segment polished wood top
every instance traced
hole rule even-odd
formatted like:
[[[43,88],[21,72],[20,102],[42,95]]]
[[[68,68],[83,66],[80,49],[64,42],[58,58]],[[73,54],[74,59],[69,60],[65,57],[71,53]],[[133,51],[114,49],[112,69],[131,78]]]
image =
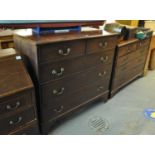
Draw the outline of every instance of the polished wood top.
[[[138,42],[139,39],[135,39],[137,38],[133,39],[122,41],[120,43],[119,42],[117,46],[120,47],[120,46],[124,46],[131,43]]]
[[[63,33],[52,34],[40,35],[35,35],[31,33],[30,33],[27,35],[26,33],[18,32],[14,34],[14,37],[22,37],[24,40],[24,38],[30,41],[34,44],[43,44],[59,42],[69,41],[73,40],[84,39],[94,38],[106,36],[116,36],[119,34],[113,33],[109,33],[105,31],[94,28],[83,28],[81,32],[77,32]]]

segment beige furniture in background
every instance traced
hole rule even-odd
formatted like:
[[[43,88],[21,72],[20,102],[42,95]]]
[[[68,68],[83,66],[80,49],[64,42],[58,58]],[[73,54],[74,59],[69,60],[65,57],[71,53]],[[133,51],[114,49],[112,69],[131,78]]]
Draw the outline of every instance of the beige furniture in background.
[[[154,32],[152,37],[151,40],[149,51],[146,62],[144,70],[144,75],[148,75],[147,74],[149,68],[149,65],[151,57],[151,52],[154,48],[155,50],[155,32]],[[152,59],[152,61],[153,61],[153,60]],[[154,61],[155,61],[155,60],[154,59]]]
[[[116,20],[116,22],[124,25],[135,26],[137,27],[139,22],[139,20]]]
[[[155,21],[145,21],[145,27],[148,28],[149,28],[154,31],[153,36],[152,35],[150,46],[149,51],[146,62],[144,70],[144,75],[148,75],[147,74],[149,68],[150,62],[150,59],[152,64],[155,60],[153,56],[152,58],[153,55],[152,54],[153,49],[155,49]]]
[[[0,49],[13,48],[14,47],[13,40],[13,31],[11,30],[6,30],[0,29]]]

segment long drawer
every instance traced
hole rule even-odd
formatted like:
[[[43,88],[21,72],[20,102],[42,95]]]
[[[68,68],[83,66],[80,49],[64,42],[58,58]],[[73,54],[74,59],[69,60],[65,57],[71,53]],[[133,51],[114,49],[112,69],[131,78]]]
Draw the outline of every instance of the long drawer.
[[[144,48],[140,49],[136,51],[131,53],[118,58],[116,62],[116,67],[118,68],[123,65],[128,63],[133,64],[133,61],[142,59],[145,60],[148,52],[148,48]]]
[[[11,115],[8,117],[1,119],[0,120],[0,134],[10,133],[8,132],[15,130],[23,125],[24,125],[29,122],[35,119],[35,113],[34,108],[30,108],[24,111],[22,111],[13,115]]]
[[[53,62],[40,65],[40,70],[39,81],[42,83],[47,82],[58,79],[63,78],[72,74],[80,72],[88,69],[94,66],[99,65],[106,65],[112,63],[114,54],[114,51],[109,50],[111,51],[96,53],[98,54],[92,54],[88,55],[73,59],[61,61],[56,63],[53,63]]]
[[[69,58],[78,56],[86,54],[85,53],[85,48],[86,44],[85,40],[80,40],[76,41],[69,41],[56,43],[41,45],[39,47],[39,63],[41,63],[49,61],[54,61],[58,60],[67,59]]]
[[[128,71],[130,73],[134,68],[138,66],[142,66],[143,68],[144,64],[144,63],[146,59],[145,57],[139,57],[139,58],[132,60],[134,61],[128,62],[125,64],[124,64],[118,68],[115,69],[115,76],[119,76],[124,73],[125,75]]]
[[[72,75],[72,76],[58,80],[55,81],[42,86],[41,88],[42,94],[42,104],[45,104],[50,105],[52,100],[53,103],[57,102],[58,99],[60,103],[62,98],[62,101],[64,101],[63,98],[68,97],[75,92],[79,91],[81,89],[85,86],[92,85],[90,84],[97,83],[102,83],[103,87],[106,82],[107,86],[110,82],[111,68],[113,66],[109,65],[108,66],[102,67],[98,66],[90,69],[85,72],[80,73]],[[106,86],[105,89],[108,89]]]
[[[46,122],[47,120],[54,119],[67,112],[85,103],[90,101],[94,98],[98,98],[98,97],[103,95],[104,93],[108,93],[108,89],[109,85],[108,82],[102,83],[103,82],[91,85],[90,85],[87,87],[85,87],[80,90],[79,91],[64,97],[60,98],[59,97],[55,100],[52,99],[52,97],[47,100],[49,100],[49,104],[48,106],[44,105],[42,108],[42,115],[43,115],[42,119],[44,120],[41,120]]]
[[[87,40],[87,44],[86,53],[94,53],[104,51],[111,49],[115,49],[117,36],[113,37],[115,36],[108,36],[106,37],[102,37],[90,39]]]
[[[11,98],[10,96],[9,99],[8,98],[6,102],[5,100],[2,102],[0,102],[0,115],[5,114],[7,114],[11,112],[14,112],[21,109],[26,106],[31,106],[32,104],[32,96],[31,91],[30,91],[17,95],[17,93],[15,97],[14,94]]]
[[[139,75],[143,73],[143,71],[144,65],[138,65],[140,66],[136,66],[129,71],[131,72],[126,71],[122,72],[123,73],[117,76],[115,75],[113,82],[113,86],[112,84],[113,88],[114,88],[118,87],[124,83],[125,83],[137,75]]]

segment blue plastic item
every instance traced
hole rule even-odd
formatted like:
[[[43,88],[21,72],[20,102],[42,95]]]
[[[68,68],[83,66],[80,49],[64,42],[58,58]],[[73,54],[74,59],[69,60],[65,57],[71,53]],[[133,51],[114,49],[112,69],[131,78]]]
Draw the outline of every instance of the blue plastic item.
[[[39,34],[37,35],[41,34],[56,33],[65,33],[73,31],[76,32],[81,32],[81,26],[77,26],[75,27],[60,28],[54,28],[56,29],[52,28],[41,28],[39,27],[33,28],[33,33],[35,34]]]

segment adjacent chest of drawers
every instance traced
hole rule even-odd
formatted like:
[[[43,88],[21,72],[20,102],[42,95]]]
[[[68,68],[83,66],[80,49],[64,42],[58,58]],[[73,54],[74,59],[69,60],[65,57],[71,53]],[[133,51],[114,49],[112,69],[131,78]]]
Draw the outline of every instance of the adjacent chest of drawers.
[[[117,45],[115,58],[113,68],[113,72],[111,86],[111,93],[110,91],[111,96],[112,96],[122,88],[129,83],[137,78],[142,76],[144,71],[144,67],[148,52],[150,43],[150,38],[148,38],[146,39],[141,41],[136,39],[128,41],[126,41]]]
[[[82,36],[74,34],[75,35],[52,36],[28,37],[16,36],[14,37],[15,47],[17,49],[22,53],[25,58],[25,60],[30,71],[35,73],[32,76],[36,84],[36,86],[39,91],[40,105],[39,107],[40,121],[43,135],[44,134],[48,133],[50,129],[54,122],[62,117],[91,102],[99,98],[103,98],[106,102],[109,92],[109,86],[113,60],[115,47],[117,42],[117,35],[106,35],[108,36],[100,35],[94,36],[82,35]]]
[[[0,134],[31,134],[29,135],[39,134],[37,118],[36,113],[35,97],[33,85],[29,75],[28,74],[25,68],[20,56],[19,57],[14,49],[8,49],[0,51]]]

